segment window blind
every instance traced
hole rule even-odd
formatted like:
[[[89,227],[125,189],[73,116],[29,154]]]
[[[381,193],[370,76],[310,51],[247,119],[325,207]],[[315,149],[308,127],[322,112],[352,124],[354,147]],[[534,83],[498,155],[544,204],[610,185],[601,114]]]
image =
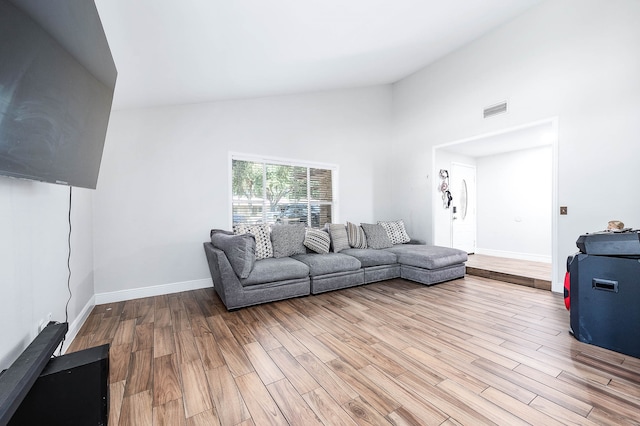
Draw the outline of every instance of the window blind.
[[[333,205],[333,173],[331,169],[302,166],[294,164],[272,163],[265,161],[253,161],[241,159],[232,159],[232,208],[233,224],[242,223],[277,223],[292,224],[299,223],[314,227],[320,227],[332,221]]]

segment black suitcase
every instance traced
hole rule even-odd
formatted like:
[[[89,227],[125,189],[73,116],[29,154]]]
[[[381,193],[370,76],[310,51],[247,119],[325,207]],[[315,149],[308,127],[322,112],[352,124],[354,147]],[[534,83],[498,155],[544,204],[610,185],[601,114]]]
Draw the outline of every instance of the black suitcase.
[[[570,326],[575,337],[580,341],[598,346],[635,357],[640,358],[640,260],[636,257],[604,256],[579,253],[568,259],[568,271],[570,275]]]

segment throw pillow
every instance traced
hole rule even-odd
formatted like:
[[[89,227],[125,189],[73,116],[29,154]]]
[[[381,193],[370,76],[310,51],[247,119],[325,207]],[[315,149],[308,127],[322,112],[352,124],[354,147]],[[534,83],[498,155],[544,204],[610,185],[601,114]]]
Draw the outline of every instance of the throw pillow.
[[[305,227],[302,225],[274,225],[271,229],[271,241],[273,249],[273,257],[278,258],[287,257],[299,254],[306,254],[306,247],[304,246],[305,232]]]
[[[322,230],[310,228],[306,230],[304,244],[305,246],[316,253],[325,254],[329,253],[330,243],[330,237],[328,233]]]
[[[350,248],[347,234],[345,225],[339,224],[329,224],[329,232],[331,240],[331,244],[333,251],[337,253],[342,250]]]
[[[393,247],[385,230],[381,225],[377,224],[368,224],[362,223],[361,225],[363,229],[366,236],[367,242],[367,247],[375,249],[379,249]]]
[[[216,233],[223,233],[229,235],[234,235],[234,233],[226,230],[218,229],[211,229],[210,233],[210,237],[211,237]]]
[[[234,232],[236,235],[248,233],[254,235],[256,244],[256,260],[273,257],[273,250],[270,238],[270,233],[269,226],[265,224],[236,224],[234,227]]]
[[[385,221],[387,222],[380,221],[378,222],[385,230],[392,244],[401,244],[408,243],[411,239],[406,231],[405,226],[403,220],[399,220],[397,221]]]
[[[255,238],[252,234],[234,235],[223,231],[219,232],[212,231],[211,236],[211,241],[214,246],[224,252],[233,270],[239,278],[247,278],[253,269],[256,258],[255,251],[256,245]]]
[[[350,222],[347,222],[347,228],[348,240],[350,247],[355,248],[363,249],[367,248],[367,243],[366,236],[361,226],[356,225]]]

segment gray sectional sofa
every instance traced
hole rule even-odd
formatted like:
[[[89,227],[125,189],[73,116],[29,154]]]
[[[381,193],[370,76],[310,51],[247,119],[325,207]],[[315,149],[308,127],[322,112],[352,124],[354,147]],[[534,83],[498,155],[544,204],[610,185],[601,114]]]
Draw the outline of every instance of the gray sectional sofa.
[[[426,245],[419,241],[412,240],[398,244],[383,244],[383,248],[354,248],[341,242],[345,246],[338,251],[338,239],[331,239],[331,251],[318,253],[313,243],[306,245],[305,230],[279,227],[288,225],[279,225],[269,237],[273,246],[271,257],[255,260],[256,238],[261,246],[260,238],[250,233],[236,235],[226,231],[212,230],[211,241],[203,244],[215,290],[225,305],[230,310],[267,302],[325,292],[399,277],[428,285],[464,277],[467,252],[451,248]]]

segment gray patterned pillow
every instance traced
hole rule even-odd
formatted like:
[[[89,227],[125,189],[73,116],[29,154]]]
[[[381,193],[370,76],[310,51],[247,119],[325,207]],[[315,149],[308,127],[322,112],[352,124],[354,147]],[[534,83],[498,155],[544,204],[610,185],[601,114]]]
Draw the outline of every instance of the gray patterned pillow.
[[[350,247],[355,248],[363,249],[367,248],[367,243],[366,236],[361,226],[356,225],[350,222],[347,222],[347,228],[348,240]]]
[[[256,247],[255,251],[257,260],[273,257],[273,250],[270,238],[270,230],[268,225],[264,224],[236,224],[234,227],[234,233],[238,235],[248,233],[254,235],[256,243]]]
[[[392,244],[401,244],[408,243],[411,239],[406,231],[405,226],[403,220],[396,221],[378,221],[378,224],[382,226],[385,230]]]
[[[305,229],[304,225],[275,225],[271,227],[271,241],[273,249],[273,257],[278,258],[287,257],[299,254],[306,254],[306,248],[304,245],[305,233]]]
[[[329,232],[331,240],[331,244],[333,251],[337,253],[342,250],[350,248],[347,234],[345,225],[339,224],[329,224]]]
[[[377,224],[368,224],[362,223],[361,225],[363,229],[366,236],[367,242],[367,247],[374,249],[379,249],[393,247],[385,230],[381,225]]]
[[[310,228],[306,230],[304,244],[307,247],[311,250],[317,253],[324,254],[329,253],[330,243],[330,237],[328,233],[322,230]]]

